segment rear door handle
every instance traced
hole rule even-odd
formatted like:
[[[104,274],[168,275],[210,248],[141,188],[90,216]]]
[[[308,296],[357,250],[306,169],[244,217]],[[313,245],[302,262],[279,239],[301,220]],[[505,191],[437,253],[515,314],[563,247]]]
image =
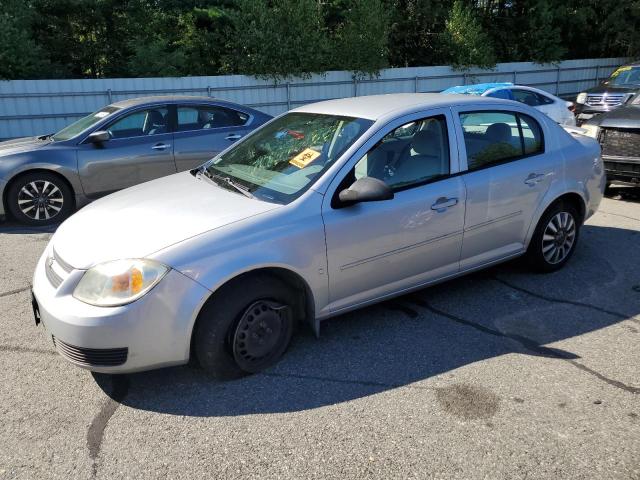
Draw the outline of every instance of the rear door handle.
[[[231,134],[227,136],[226,135],[225,139],[230,141],[234,141],[239,139],[243,137],[242,136],[241,134]]]
[[[436,200],[436,202],[431,205],[431,209],[436,211],[440,213],[446,211],[447,208],[454,206],[458,203],[458,198],[453,198],[441,197]]]
[[[159,143],[150,148],[157,150],[164,150],[170,147],[171,145],[169,144]]]
[[[525,178],[524,183],[530,186],[534,186],[543,180],[545,176],[545,174],[530,173],[526,179]]]

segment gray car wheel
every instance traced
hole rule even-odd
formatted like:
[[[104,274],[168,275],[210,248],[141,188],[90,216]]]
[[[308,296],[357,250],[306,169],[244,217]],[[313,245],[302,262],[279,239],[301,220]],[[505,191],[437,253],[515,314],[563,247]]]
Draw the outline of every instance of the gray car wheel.
[[[14,218],[21,223],[32,225],[48,225],[63,221],[73,211],[73,194],[66,182],[60,176],[47,172],[33,172],[21,176],[12,182],[7,192],[7,207]]]

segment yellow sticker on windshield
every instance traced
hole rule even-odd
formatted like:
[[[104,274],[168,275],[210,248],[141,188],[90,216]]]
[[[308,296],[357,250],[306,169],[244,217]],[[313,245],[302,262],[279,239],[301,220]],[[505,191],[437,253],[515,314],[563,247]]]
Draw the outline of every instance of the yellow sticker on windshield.
[[[306,148],[300,153],[291,159],[290,158],[289,163],[301,169],[305,167],[318,157],[321,153],[309,148]]]
[[[627,66],[625,67],[621,67],[619,68],[611,74],[611,77],[614,77],[625,71],[628,71],[632,69],[632,67],[631,66]]]

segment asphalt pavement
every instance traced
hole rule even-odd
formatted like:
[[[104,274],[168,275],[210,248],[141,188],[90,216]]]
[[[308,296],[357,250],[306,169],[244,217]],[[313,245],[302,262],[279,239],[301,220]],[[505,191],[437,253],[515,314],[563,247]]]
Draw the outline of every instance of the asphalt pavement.
[[[565,269],[549,275],[532,274],[516,261],[324,322],[320,339],[301,330],[284,359],[267,372],[231,382],[218,382],[189,366],[124,376],[93,375],[64,361],[33,320],[28,291],[34,267],[54,229],[32,229],[5,222],[0,227],[0,479],[195,478],[283,478],[594,479],[640,479],[640,196],[637,189],[619,189],[583,227],[577,251]]]

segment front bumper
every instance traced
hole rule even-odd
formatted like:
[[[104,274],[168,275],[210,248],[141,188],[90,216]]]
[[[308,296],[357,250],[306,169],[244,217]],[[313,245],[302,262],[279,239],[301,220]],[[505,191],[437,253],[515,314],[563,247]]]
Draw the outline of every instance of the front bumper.
[[[127,305],[115,307],[98,307],[86,304],[74,298],[72,293],[85,271],[73,269],[63,262],[57,263],[50,245],[38,262],[33,281],[33,291],[47,335],[52,338],[59,353],[69,361],[80,367],[103,373],[127,373],[186,363],[189,359],[191,334],[195,319],[202,305],[211,292],[179,272],[172,270],[146,295]],[[55,258],[48,266],[49,258]]]
[[[636,185],[640,184],[640,157],[635,158],[631,158],[607,156],[603,156],[606,174],[609,181],[616,181]]]

